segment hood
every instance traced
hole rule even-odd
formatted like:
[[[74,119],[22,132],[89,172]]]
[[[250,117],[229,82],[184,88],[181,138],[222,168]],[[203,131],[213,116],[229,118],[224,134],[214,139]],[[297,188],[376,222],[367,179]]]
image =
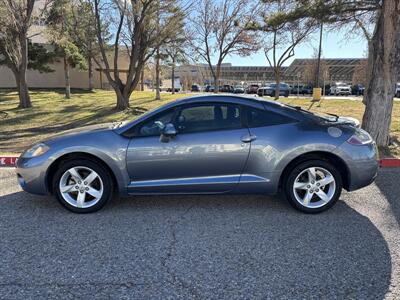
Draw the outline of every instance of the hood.
[[[98,124],[81,127],[67,130],[61,132],[53,136],[48,140],[54,140],[63,137],[71,136],[75,135],[104,130],[113,130],[120,123],[104,123],[102,124]]]

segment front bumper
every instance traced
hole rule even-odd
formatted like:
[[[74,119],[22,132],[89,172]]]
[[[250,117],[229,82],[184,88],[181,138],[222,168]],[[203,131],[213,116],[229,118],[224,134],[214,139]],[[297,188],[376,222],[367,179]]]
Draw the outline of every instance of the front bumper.
[[[339,90],[337,93],[337,94],[342,95],[351,95],[352,92],[347,90]]]
[[[43,157],[25,158],[20,157],[17,162],[16,168],[16,172],[19,184],[24,191],[35,194],[41,195],[45,195],[49,193],[46,182],[46,171],[47,169],[46,162]]]

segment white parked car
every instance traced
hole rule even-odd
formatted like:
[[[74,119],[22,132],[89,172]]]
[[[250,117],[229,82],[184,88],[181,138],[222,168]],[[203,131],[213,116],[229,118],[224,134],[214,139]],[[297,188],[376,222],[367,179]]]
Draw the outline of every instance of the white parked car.
[[[344,83],[339,82],[334,84],[331,87],[330,94],[333,95],[350,95],[352,94],[352,90],[351,85]]]
[[[400,98],[400,83],[398,83],[396,84],[395,97]]]

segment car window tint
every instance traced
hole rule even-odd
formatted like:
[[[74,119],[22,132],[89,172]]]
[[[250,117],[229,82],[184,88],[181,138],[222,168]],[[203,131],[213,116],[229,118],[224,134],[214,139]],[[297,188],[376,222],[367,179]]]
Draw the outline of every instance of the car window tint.
[[[172,119],[174,115],[174,109],[172,109],[161,113],[160,114],[153,117],[143,123],[139,126],[139,136],[149,136],[160,135],[163,125],[165,126],[167,124],[172,122]]]
[[[240,110],[240,106],[231,104],[209,104],[194,106],[182,109],[176,121],[176,126],[179,133],[185,133],[218,130],[232,129],[241,127]]]
[[[248,107],[247,108],[247,122],[249,127],[258,127],[269,126],[273,125],[284,124],[293,122],[294,121],[290,118],[277,113],[265,110]]]

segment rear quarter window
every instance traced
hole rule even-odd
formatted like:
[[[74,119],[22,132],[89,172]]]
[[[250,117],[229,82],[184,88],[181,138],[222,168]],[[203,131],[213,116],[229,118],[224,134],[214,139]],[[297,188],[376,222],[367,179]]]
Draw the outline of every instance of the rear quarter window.
[[[275,112],[271,111],[254,108],[251,107],[247,107],[247,123],[249,127],[260,127],[271,126],[275,125],[286,124],[295,122],[295,120],[291,118]]]

